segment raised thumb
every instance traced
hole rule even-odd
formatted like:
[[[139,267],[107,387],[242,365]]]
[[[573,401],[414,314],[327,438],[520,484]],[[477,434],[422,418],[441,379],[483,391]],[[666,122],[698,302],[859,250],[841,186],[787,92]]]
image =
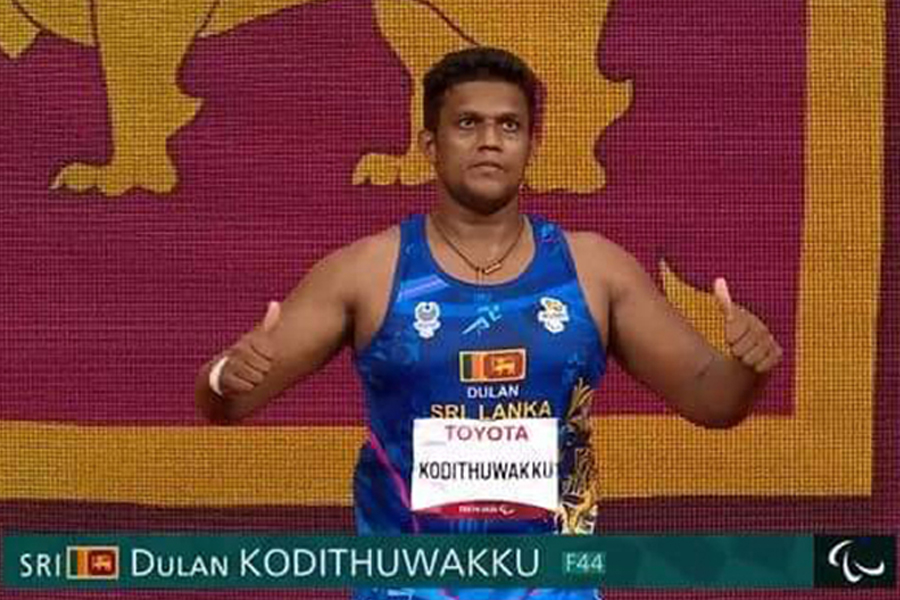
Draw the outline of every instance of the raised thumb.
[[[274,329],[280,318],[280,303],[276,301],[270,301],[268,304],[267,311],[262,323],[262,331],[268,333]]]
[[[735,308],[731,297],[726,280],[720,277],[715,279],[714,284],[714,294],[722,312],[726,319],[730,321],[735,317]]]

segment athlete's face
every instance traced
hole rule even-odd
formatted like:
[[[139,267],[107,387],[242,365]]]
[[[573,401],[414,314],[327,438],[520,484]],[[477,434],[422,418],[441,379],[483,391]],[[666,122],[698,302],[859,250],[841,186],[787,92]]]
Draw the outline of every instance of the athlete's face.
[[[420,134],[420,146],[434,167],[439,187],[455,201],[480,214],[493,214],[516,197],[533,149],[527,101],[523,92],[514,84],[501,81],[473,81],[452,86],[445,94],[436,132],[424,131]]]

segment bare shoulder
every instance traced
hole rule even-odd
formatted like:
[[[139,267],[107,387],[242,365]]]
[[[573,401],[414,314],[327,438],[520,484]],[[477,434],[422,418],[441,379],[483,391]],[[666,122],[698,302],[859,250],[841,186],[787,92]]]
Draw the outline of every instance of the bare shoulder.
[[[355,280],[383,267],[394,259],[399,252],[400,236],[399,227],[395,226],[377,233],[360,238],[333,251],[316,263],[310,273],[322,271],[349,281]]]
[[[291,295],[295,296],[312,294],[320,298],[325,297],[347,304],[355,304],[366,287],[381,279],[392,276],[394,259],[399,251],[399,227],[392,227],[381,232],[361,238],[338,248],[316,262],[296,286]]]
[[[400,231],[399,226],[394,226],[371,235],[363,237],[339,249],[332,255],[347,268],[358,268],[364,270],[375,266],[380,262],[395,257],[399,250],[400,238]]]
[[[564,234],[575,265],[580,286],[592,316],[599,330],[605,348],[610,338],[610,327],[612,308],[622,286],[620,273],[626,270],[630,255],[615,243],[596,232],[568,232]]]
[[[564,231],[565,235],[570,247],[574,253],[578,253],[595,254],[599,252],[604,253],[613,253],[617,251],[624,251],[616,244],[601,234],[593,231]]]
[[[380,326],[388,309],[391,288],[399,255],[401,238],[399,225],[360,239],[339,250],[336,257],[340,264],[349,309],[353,317],[354,343],[357,349],[365,347]]]
[[[371,304],[382,304],[382,297],[386,298],[393,278],[400,246],[400,227],[394,226],[377,233],[361,238],[337,250],[325,258],[321,264],[339,283],[344,297],[357,313],[361,306],[364,311],[368,311]]]
[[[580,275],[587,279],[598,280],[604,283],[608,293],[612,295],[628,287],[629,281],[644,274],[643,269],[633,255],[619,245],[599,233],[587,231],[567,232],[565,235]]]

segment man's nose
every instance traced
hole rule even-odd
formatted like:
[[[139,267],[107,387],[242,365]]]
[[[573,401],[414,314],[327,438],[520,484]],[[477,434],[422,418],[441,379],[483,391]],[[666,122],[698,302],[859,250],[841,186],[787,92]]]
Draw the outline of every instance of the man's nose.
[[[480,129],[479,144],[480,147],[487,147],[499,149],[501,145],[502,136],[498,124],[491,123],[484,123]]]

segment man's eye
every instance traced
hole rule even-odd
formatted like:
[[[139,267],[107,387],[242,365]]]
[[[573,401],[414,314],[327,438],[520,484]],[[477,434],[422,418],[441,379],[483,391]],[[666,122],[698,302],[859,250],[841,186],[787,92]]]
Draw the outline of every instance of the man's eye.
[[[458,123],[459,127],[466,129],[470,129],[470,128],[474,127],[475,123],[474,119],[470,117],[464,117],[459,119]]]
[[[517,121],[513,121],[504,121],[502,125],[504,131],[511,133],[519,131],[521,125]]]

